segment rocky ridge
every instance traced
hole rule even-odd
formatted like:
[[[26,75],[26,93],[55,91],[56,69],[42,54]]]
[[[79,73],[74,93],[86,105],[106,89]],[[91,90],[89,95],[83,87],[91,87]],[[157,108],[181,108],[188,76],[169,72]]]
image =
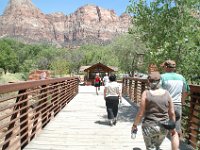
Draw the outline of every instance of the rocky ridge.
[[[2,16],[0,16],[0,38],[7,37],[12,37],[25,42],[29,43],[33,43],[44,42],[58,45],[66,47],[71,46],[78,46],[85,43],[93,43],[104,44],[109,42],[116,36],[121,34],[127,32],[129,27],[131,18],[125,13],[118,17],[114,11],[115,10],[109,10],[93,5],[86,5],[79,8],[73,13],[69,15],[67,15],[60,13],[45,14],[33,4],[31,0],[10,0]]]

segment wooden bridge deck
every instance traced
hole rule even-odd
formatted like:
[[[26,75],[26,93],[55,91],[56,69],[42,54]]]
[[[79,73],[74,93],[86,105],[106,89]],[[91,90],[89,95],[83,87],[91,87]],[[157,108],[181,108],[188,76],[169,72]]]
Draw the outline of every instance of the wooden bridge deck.
[[[107,117],[106,113],[105,102],[103,98],[103,87],[101,87],[100,94],[97,96],[95,93],[95,88],[91,86],[79,86],[79,93],[49,124],[43,129],[39,135],[28,144],[25,148],[25,150],[93,150],[145,150],[145,146],[143,140],[140,125],[137,136],[134,140],[130,138],[130,131],[133,120],[135,115],[137,111],[137,107],[130,105],[124,98],[122,103],[119,108],[119,113],[117,125],[112,127],[108,125]],[[166,138],[161,147],[164,150],[170,150],[170,141]]]

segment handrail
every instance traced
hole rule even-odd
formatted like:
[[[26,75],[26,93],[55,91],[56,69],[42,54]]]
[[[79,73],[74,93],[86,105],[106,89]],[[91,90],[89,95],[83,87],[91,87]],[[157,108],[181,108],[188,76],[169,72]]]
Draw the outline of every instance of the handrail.
[[[127,78],[123,78],[122,85],[122,95],[125,97],[127,97],[132,101],[139,105],[141,98],[142,93],[146,88],[147,90],[147,80],[145,79],[136,78],[132,77],[125,77]]]
[[[0,147],[2,150],[9,149],[15,149],[15,147],[22,149],[48,124],[53,117],[55,117],[66,104],[69,103],[78,92],[78,78],[70,77],[65,78],[58,78],[42,80],[28,81],[16,83],[11,83],[3,85],[0,85]]]
[[[75,78],[72,77],[67,77],[63,78],[55,78],[43,80],[32,80],[24,82],[25,81],[15,83],[11,83],[2,85],[0,85],[0,94],[5,93],[6,93],[14,91],[32,88],[44,85],[56,83],[65,81],[66,80],[70,80]]]
[[[189,114],[185,115],[186,120],[187,118],[188,123],[187,127],[188,127],[186,131],[188,133],[187,136],[188,141],[189,141],[194,148],[199,149],[200,149],[200,86],[198,85],[190,85],[190,96],[186,106],[189,106]]]
[[[192,147],[196,149],[200,149],[200,86],[198,85],[190,85],[190,94],[187,100],[186,99],[186,103],[183,107],[183,115],[182,120],[184,135],[185,137],[192,146]],[[140,101],[141,99],[141,95],[144,90],[147,89],[147,79],[142,79],[130,77],[125,77],[127,78],[123,78],[122,85],[122,96],[129,99],[129,100],[133,102],[139,106]]]

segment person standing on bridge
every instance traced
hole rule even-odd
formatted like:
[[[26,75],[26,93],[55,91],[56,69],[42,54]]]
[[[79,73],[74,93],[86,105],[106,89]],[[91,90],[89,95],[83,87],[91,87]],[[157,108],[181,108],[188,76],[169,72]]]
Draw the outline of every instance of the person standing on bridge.
[[[178,133],[180,138],[182,138],[181,123],[182,109],[182,105],[184,105],[185,101],[186,98],[190,89],[184,77],[181,75],[175,72],[176,70],[176,62],[172,60],[166,60],[165,62],[161,64],[162,68],[166,72],[161,75],[161,86],[169,92],[172,98],[173,104],[174,102],[174,106],[176,117],[176,129]]]
[[[108,82],[109,84],[109,77],[107,72],[106,72],[104,77],[103,78],[104,87]]]
[[[96,73],[96,75],[94,81],[94,85],[96,89],[96,93],[98,96],[99,93],[98,92],[100,89],[101,81],[101,77],[100,79],[99,73]]]
[[[47,77],[47,75],[45,71],[43,71],[40,75],[40,79],[43,80],[45,80]]]
[[[142,124],[142,129],[143,137],[146,147],[147,150],[159,150],[159,148],[161,144],[167,135],[169,131],[162,125],[168,123],[170,119],[173,124],[173,126],[170,131],[171,136],[171,140],[172,150],[178,150],[179,144],[178,134],[177,133],[174,128],[175,128],[175,114],[172,100],[170,95],[168,91],[161,88],[160,87],[160,78],[161,76],[159,72],[153,72],[148,75],[148,82],[149,88],[142,93],[142,96],[139,111],[136,116],[136,117],[132,126],[132,131],[137,131],[137,127],[138,125],[141,121],[144,116],[144,118]]]
[[[106,102],[107,114],[108,119],[111,126],[114,125],[116,125],[117,119],[118,109],[119,99],[121,99],[121,95],[120,88],[119,84],[116,81],[116,76],[113,74],[109,76],[109,78],[110,82],[109,82],[105,85],[104,92],[104,98]]]

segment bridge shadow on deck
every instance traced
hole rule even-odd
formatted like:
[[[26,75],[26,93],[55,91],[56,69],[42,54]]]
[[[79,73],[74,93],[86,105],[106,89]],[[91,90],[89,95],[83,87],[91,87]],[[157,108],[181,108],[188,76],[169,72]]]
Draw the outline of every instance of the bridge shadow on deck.
[[[133,122],[137,112],[137,107],[133,106],[127,106],[120,104],[118,114],[118,118],[117,116],[118,122],[131,122],[131,123]],[[102,117],[101,115],[102,120],[95,121],[95,123],[102,125],[109,125],[108,121],[105,119],[107,119],[107,115],[103,115]]]

